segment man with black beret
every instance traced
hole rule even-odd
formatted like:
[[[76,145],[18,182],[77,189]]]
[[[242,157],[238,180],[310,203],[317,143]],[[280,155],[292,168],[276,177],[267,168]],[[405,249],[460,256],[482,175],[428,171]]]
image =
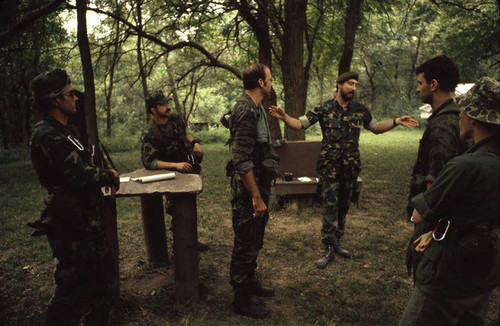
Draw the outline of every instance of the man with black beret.
[[[412,118],[405,115],[386,122],[379,123],[365,106],[353,101],[357,87],[359,77],[357,72],[345,72],[338,76],[337,83],[337,92],[335,98],[327,101],[315,107],[305,114],[297,119],[293,118],[286,114],[284,109],[274,106],[270,107],[270,111],[273,116],[283,120],[287,126],[295,130],[305,129],[319,121],[321,126],[323,136],[321,152],[317,164],[317,169],[319,176],[318,192],[322,198],[323,214],[323,222],[321,232],[322,242],[324,246],[324,254],[316,263],[316,268],[323,269],[334,259],[334,252],[345,258],[350,258],[350,252],[341,246],[340,240],[344,233],[346,215],[349,209],[350,202],[361,168],[360,154],[358,149],[361,126],[379,135],[399,125],[410,127],[418,126],[418,122]]]
[[[27,224],[36,229],[32,236],[46,235],[54,256],[58,262],[54,276],[56,284],[56,288],[49,305],[46,317],[46,325],[79,325],[82,317],[85,325],[106,325],[112,297],[112,282],[115,272],[108,249],[104,232],[102,187],[111,187],[113,193],[118,190],[120,181],[117,171],[97,167],[92,164],[90,154],[68,127],[68,119],[76,113],[76,96],[69,77],[65,70],[56,69],[37,76],[31,83],[33,98],[33,108],[44,115],[43,119],[35,125],[31,139],[31,159],[41,184],[48,191],[49,197],[45,200],[46,206],[39,221]]]

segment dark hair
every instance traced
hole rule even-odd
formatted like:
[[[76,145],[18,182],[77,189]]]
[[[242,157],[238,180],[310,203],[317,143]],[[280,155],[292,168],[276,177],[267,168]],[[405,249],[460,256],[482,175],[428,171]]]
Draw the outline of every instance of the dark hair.
[[[438,81],[440,89],[444,91],[454,91],[459,81],[459,73],[458,68],[454,61],[449,57],[443,54],[441,54],[425,61],[424,63],[417,67],[416,74],[424,73],[424,77],[429,84],[433,79]]]
[[[259,86],[258,82],[260,78],[261,79],[265,81],[266,77],[265,71],[266,71],[267,66],[261,63],[257,63],[247,66],[243,71],[243,83],[245,90],[253,89]]]

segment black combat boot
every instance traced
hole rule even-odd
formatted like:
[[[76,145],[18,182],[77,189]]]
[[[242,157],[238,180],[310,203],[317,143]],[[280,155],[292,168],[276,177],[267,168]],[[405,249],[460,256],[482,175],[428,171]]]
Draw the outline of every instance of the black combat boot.
[[[316,266],[318,269],[322,269],[326,268],[328,264],[334,260],[334,250],[333,245],[329,244],[327,245],[325,245],[323,257],[322,257],[316,262]]]
[[[249,294],[252,295],[263,297],[270,297],[275,295],[275,290],[271,287],[267,286],[263,286],[260,282],[258,278],[254,278],[246,287],[246,289]]]
[[[248,292],[242,289],[235,289],[234,299],[233,303],[234,311],[238,314],[254,318],[265,318],[270,316],[270,311],[262,304],[257,303],[251,300],[251,296]]]
[[[350,259],[351,257],[350,252],[341,246],[340,242],[341,241],[337,239],[334,243],[333,246],[335,253],[344,258]]]

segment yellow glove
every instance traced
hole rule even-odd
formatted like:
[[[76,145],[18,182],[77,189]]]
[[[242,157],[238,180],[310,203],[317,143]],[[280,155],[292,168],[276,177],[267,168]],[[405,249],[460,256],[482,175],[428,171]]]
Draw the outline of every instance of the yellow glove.
[[[430,231],[428,232],[423,234],[418,238],[414,241],[415,247],[415,251],[420,252],[424,252],[429,245],[430,245],[432,238],[432,231]]]

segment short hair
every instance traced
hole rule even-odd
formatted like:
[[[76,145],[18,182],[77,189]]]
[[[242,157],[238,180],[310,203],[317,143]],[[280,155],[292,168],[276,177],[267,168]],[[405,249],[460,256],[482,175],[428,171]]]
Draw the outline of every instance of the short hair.
[[[261,63],[255,63],[246,67],[243,71],[242,77],[243,79],[243,83],[245,90],[248,90],[253,89],[259,86],[258,82],[259,78],[265,81],[266,75],[265,73],[267,66]]]
[[[459,71],[457,66],[453,59],[443,54],[441,54],[429,59],[419,66],[418,66],[416,70],[416,74],[424,73],[424,77],[429,84],[433,79],[438,81],[440,89],[444,91],[454,91],[459,81]]]

